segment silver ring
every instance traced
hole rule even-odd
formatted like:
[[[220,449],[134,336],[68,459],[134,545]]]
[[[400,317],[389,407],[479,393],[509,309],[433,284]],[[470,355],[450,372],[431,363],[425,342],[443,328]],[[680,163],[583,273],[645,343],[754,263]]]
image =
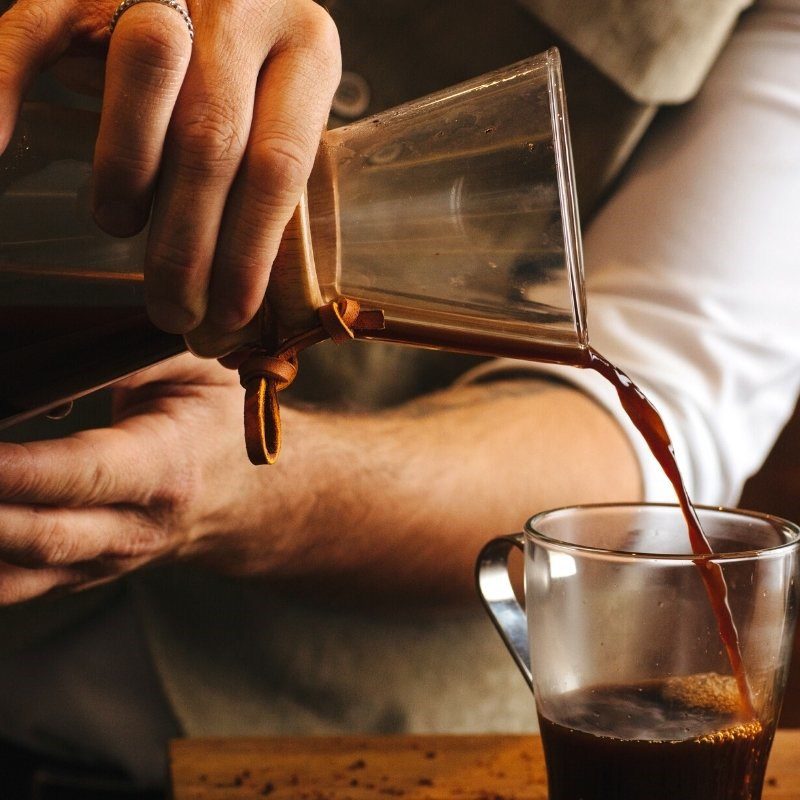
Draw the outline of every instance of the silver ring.
[[[194,28],[192,20],[187,10],[176,0],[123,0],[117,7],[114,12],[109,23],[109,34],[112,34],[122,14],[130,8],[142,2],[155,2],[168,7],[178,12],[186,24],[192,43],[194,39]]]

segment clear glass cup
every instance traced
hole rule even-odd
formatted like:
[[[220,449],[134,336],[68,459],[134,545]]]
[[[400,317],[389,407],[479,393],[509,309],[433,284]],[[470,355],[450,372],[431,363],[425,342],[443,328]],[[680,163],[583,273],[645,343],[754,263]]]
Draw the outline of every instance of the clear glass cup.
[[[523,534],[493,540],[482,551],[477,565],[478,592],[534,693],[547,765],[550,800],[608,800],[612,798],[659,800],[757,800],[761,795],[766,764],[784,692],[797,612],[798,527],[784,520],[748,512],[698,507],[699,517],[714,552],[710,557],[692,554],[680,508],[669,505],[630,504],[575,507],[541,513],[527,522]],[[699,570],[709,561],[721,566],[750,694],[745,703],[733,674]],[[525,551],[525,612],[518,603],[508,577],[507,559],[514,546]]]

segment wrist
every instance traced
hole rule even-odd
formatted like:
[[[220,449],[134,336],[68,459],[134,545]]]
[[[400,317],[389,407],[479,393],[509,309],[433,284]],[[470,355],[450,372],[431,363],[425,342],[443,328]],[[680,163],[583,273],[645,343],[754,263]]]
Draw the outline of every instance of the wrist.
[[[281,409],[282,447],[277,463],[269,466],[247,466],[245,485],[239,502],[238,523],[230,527],[248,530],[247,539],[255,545],[257,552],[251,553],[247,571],[278,577],[291,577],[313,570],[311,563],[332,537],[337,537],[343,526],[338,512],[342,507],[343,487],[347,478],[349,454],[352,445],[346,430],[353,426],[347,418],[325,412],[300,410],[285,406]]]

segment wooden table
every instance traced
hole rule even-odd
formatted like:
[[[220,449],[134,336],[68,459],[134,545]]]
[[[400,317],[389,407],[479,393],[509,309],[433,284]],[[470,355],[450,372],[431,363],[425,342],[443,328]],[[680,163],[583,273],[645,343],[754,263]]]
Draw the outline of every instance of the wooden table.
[[[547,800],[547,790],[541,742],[537,736],[470,736],[326,737],[215,739],[189,739],[172,742],[170,756],[174,800],[289,800],[462,800]],[[778,732],[769,764],[763,800],[798,800],[800,796],[800,730]]]

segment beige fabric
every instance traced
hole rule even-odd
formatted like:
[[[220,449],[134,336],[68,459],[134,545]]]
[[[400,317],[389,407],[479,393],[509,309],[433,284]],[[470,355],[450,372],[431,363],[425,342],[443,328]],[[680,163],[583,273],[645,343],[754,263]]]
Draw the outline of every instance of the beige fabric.
[[[753,0],[517,0],[606,75],[617,83],[636,100],[643,103],[674,103],[686,101],[696,93],[742,10],[751,4]]]
[[[174,711],[187,735],[389,734],[411,732],[531,731],[537,729],[534,703],[521,676],[489,620],[477,603],[465,611],[438,611],[397,600],[390,608],[377,608],[373,599],[352,597],[350,610],[314,598],[307,601],[284,590],[272,589],[267,581],[229,580],[184,569],[166,570],[145,576],[134,585],[139,609],[146,620],[149,644]]]

